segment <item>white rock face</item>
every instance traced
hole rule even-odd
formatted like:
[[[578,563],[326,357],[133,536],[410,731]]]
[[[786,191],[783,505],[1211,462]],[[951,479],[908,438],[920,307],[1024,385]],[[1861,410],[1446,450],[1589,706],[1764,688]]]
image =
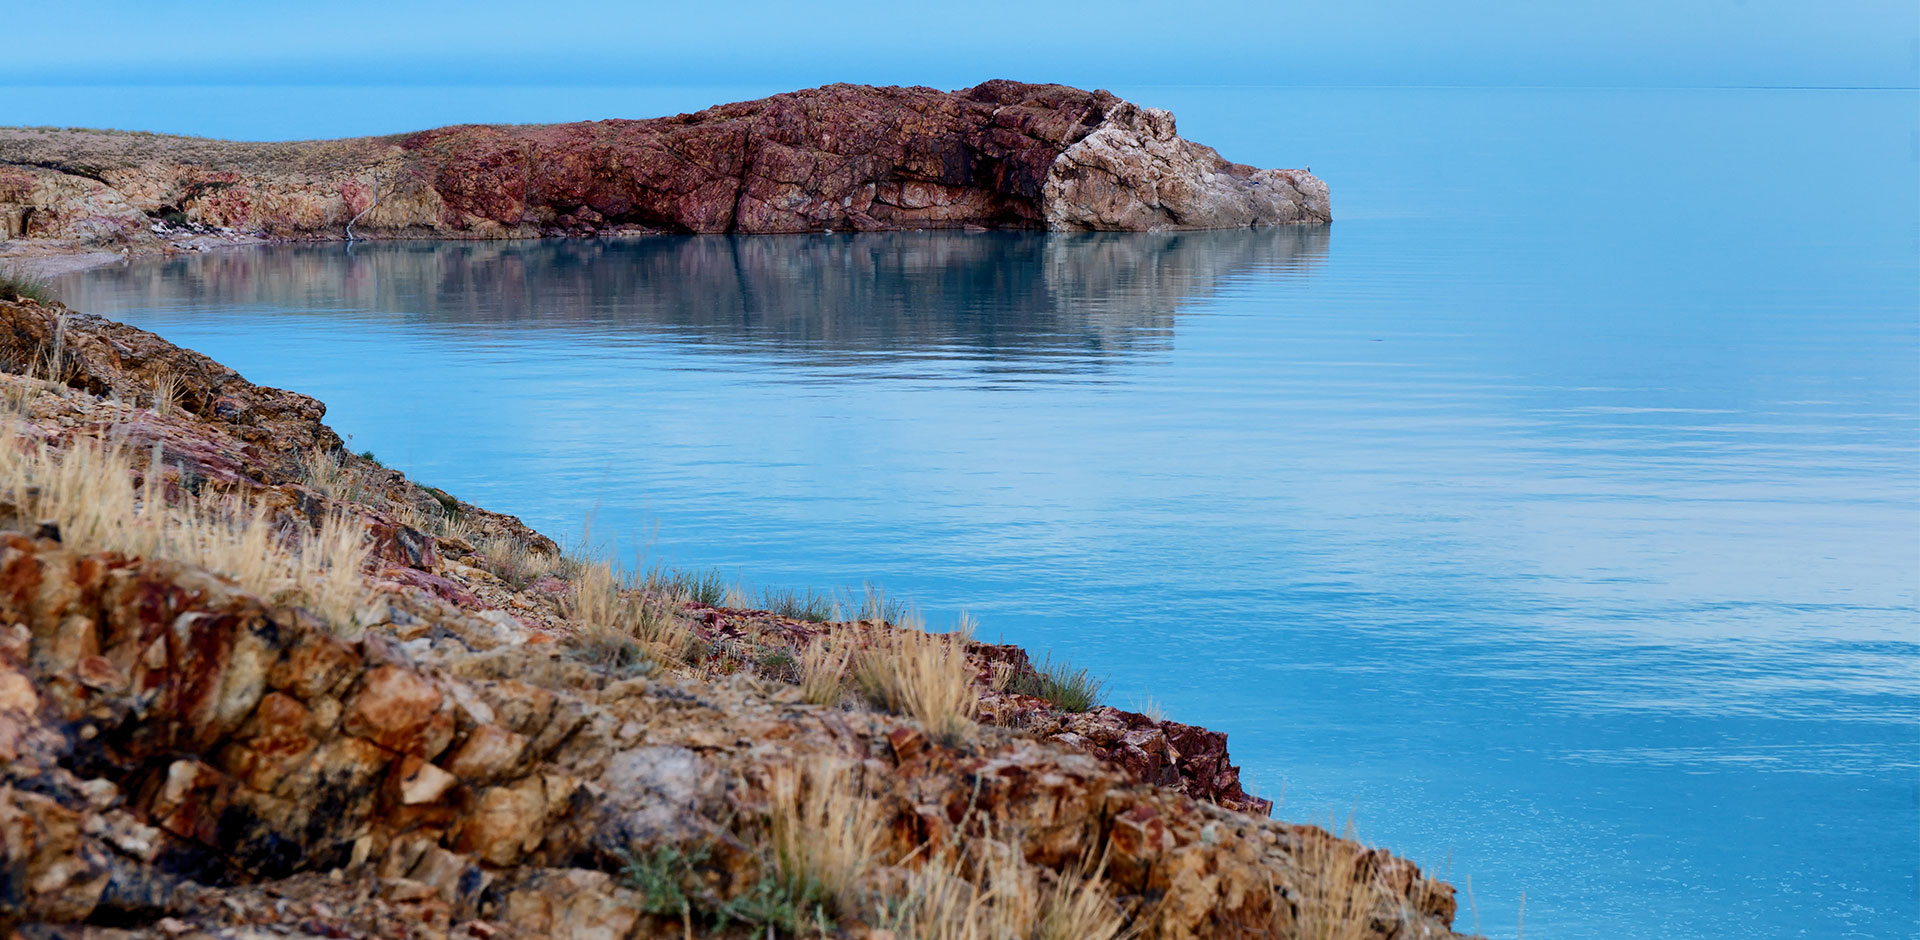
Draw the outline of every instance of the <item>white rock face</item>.
[[[1213,229],[1331,221],[1327,185],[1303,170],[1262,170],[1224,160],[1214,149],[1179,138],[1171,112],[1123,103],[1113,109],[1097,129],[1056,157],[1042,188],[1041,207],[1048,228],[1056,230],[1148,230]]]

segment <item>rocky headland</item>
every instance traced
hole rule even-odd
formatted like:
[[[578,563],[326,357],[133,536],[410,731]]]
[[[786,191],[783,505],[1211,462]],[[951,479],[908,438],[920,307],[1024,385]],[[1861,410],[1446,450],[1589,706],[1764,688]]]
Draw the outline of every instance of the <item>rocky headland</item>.
[[[1036,664],[1021,649],[919,630],[912,613],[875,595],[840,608],[812,596],[753,595],[673,574],[626,571],[343,449],[317,400],[265,387],[143,331],[46,303],[0,300],[0,851],[0,934],[23,937],[835,937],[874,940],[1192,938],[1451,938],[1455,891],[1393,854],[1269,817],[1269,804],[1244,792],[1220,733],[1076,699],[1072,677]]]
[[[1073,87],[991,81],[965,90],[831,85],[669,117],[536,126],[466,125],[391,136],[326,141],[245,143],[128,132],[0,128],[0,239],[29,240],[63,251],[151,252],[240,241],[366,238],[506,238],[655,233],[786,233],[968,227],[1122,231],[1210,229],[1329,221],[1328,187],[1303,170],[1259,169],[1227,161],[1211,148],[1180,138],[1171,113]],[[32,252],[32,245],[0,245],[5,252]]]

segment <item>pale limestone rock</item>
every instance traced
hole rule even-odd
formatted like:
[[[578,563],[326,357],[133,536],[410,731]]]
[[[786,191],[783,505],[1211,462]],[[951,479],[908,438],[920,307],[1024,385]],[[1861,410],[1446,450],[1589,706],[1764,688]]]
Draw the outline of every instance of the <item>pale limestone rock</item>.
[[[1042,187],[1041,207],[1048,228],[1059,230],[1115,230],[1138,231],[1237,228],[1261,225],[1330,221],[1330,209],[1326,184],[1301,170],[1261,170],[1228,162],[1211,148],[1178,137],[1171,113],[1123,102],[1110,110],[1102,124],[1056,158]]]

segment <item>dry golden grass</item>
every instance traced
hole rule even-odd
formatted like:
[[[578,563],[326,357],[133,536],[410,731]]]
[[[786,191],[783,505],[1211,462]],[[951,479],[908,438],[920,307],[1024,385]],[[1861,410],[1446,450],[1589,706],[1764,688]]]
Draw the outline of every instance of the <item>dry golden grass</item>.
[[[798,661],[799,682],[802,700],[812,704],[829,706],[839,704],[844,698],[848,673],[856,643],[856,637],[852,630],[837,629],[816,640],[801,651]]]
[[[1163,707],[1153,697],[1149,696],[1143,699],[1134,701],[1131,706],[1135,712],[1144,716],[1153,722],[1158,723],[1166,721],[1166,714]]]
[[[368,601],[371,593],[363,573],[370,554],[364,525],[356,518],[337,512],[327,515],[315,530],[303,530],[299,557],[307,569],[301,580],[301,587],[308,595],[311,605],[322,611],[358,612]]]
[[[1089,872],[1074,870],[1060,874],[1050,892],[1043,898],[1040,915],[1031,934],[1034,940],[1116,940],[1133,935],[1128,928],[1128,913],[1113,898],[1099,869]]]
[[[982,839],[963,850],[944,852],[912,874],[901,902],[883,920],[900,935],[918,940],[1127,940],[1139,931],[1129,927],[1129,912],[1113,898],[1100,870],[1074,869],[1054,875],[1025,862],[1017,840]]]
[[[698,639],[689,626],[675,615],[676,601],[649,590],[647,581],[615,570],[611,564],[603,561],[575,562],[570,587],[562,602],[562,613],[577,624],[576,647],[593,660],[600,660],[614,666],[636,666],[640,657],[654,661],[684,663],[691,658]]]
[[[1299,874],[1299,886],[1293,912],[1293,931],[1300,940],[1366,940],[1376,935],[1372,927],[1374,909],[1387,895],[1367,860],[1368,848],[1358,843],[1350,820],[1341,839],[1331,836],[1331,825],[1326,833],[1307,831],[1299,833],[1294,860]]]
[[[843,761],[821,758],[797,767],[776,768],[770,781],[769,832],[774,856],[790,897],[827,899],[840,911],[854,910],[864,876],[880,864],[888,820],[884,805],[870,796],[857,768]]]
[[[532,551],[524,541],[507,536],[482,539],[479,544],[482,559],[488,569],[517,589],[555,572],[561,560],[554,555]],[[448,529],[457,528],[456,524],[450,522]]]
[[[864,695],[885,709],[917,719],[933,736],[950,743],[970,739],[975,731],[973,717],[980,702],[973,686],[974,671],[967,658],[964,634],[937,635],[921,631],[918,617],[907,615],[906,622],[891,629],[876,628],[865,651],[858,657],[853,676]]]
[[[279,532],[261,507],[235,498],[203,499],[185,495],[169,504],[161,484],[163,455],[158,446],[142,462],[122,444],[81,437],[62,449],[25,439],[10,422],[0,433],[0,498],[13,504],[22,523],[53,522],[65,544],[84,551],[116,551],[137,557],[174,559],[224,575],[248,592],[276,602],[300,601],[339,630],[352,630],[369,593],[363,576],[369,553],[360,521],[346,516],[331,516],[316,533],[303,530],[291,537]]]
[[[180,390],[180,381],[177,375],[167,372],[157,376],[153,382],[151,400],[151,409],[156,415],[167,416],[177,410]]]
[[[306,481],[314,490],[328,499],[336,501],[364,502],[371,489],[361,474],[344,463],[340,454],[326,449],[315,448],[303,455],[301,468]]]

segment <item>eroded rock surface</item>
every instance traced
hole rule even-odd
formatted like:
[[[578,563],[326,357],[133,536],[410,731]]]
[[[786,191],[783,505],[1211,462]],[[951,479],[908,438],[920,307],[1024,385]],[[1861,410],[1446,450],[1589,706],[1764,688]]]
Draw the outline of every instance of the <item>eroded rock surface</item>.
[[[467,125],[386,137],[298,143],[240,143],[130,133],[0,129],[0,234],[100,245],[151,246],[203,237],[343,238],[351,221],[356,236],[489,238],[634,232],[771,233],[961,227],[1138,230],[1226,228],[1329,220],[1327,187],[1301,170],[1260,170],[1226,161],[1211,149],[1177,137],[1171,113],[1135,106],[1104,91],[994,80],[965,90],[832,85],[670,117],[522,127]]]
[[[69,448],[90,437],[159,448],[167,486],[245,496],[295,528],[324,513],[354,512],[377,548],[367,575],[378,587],[354,636],[330,627],[302,607],[247,593],[229,579],[180,562],[81,549],[0,504],[0,926],[33,937],[683,937],[697,926],[689,909],[661,903],[659,885],[632,874],[633,859],[668,849],[694,858],[702,897],[727,905],[753,896],[773,863],[754,835],[783,773],[823,758],[852,767],[885,816],[877,886],[946,845],[993,836],[1048,878],[1099,858],[1104,885],[1144,938],[1323,937],[1330,902],[1363,938],[1452,938],[1453,890],[1393,855],[1266,818],[1266,805],[1242,791],[1221,734],[1111,709],[1064,714],[1039,699],[997,691],[1031,662],[1015,647],[972,645],[981,724],[972,740],[940,740],[911,719],[867,707],[808,705],[793,681],[794,657],[834,626],[733,606],[689,603],[673,613],[696,629],[700,650],[674,669],[622,673],[576,655],[563,577],[516,573],[476,545],[504,538],[553,546],[511,518],[487,513],[365,462],[353,486],[319,487],[299,477],[297,454],[335,442],[312,399],[258,386],[138,330],[37,305],[0,304],[0,361],[49,362],[27,351],[38,338],[60,336],[59,383],[0,373],[9,435],[0,445]],[[826,936],[904,940],[876,915],[845,912]],[[408,506],[460,508],[461,529],[434,535],[414,527]],[[143,389],[153,362],[180,371],[177,404],[165,408]],[[764,937],[766,928],[741,920],[697,923],[701,936]]]

